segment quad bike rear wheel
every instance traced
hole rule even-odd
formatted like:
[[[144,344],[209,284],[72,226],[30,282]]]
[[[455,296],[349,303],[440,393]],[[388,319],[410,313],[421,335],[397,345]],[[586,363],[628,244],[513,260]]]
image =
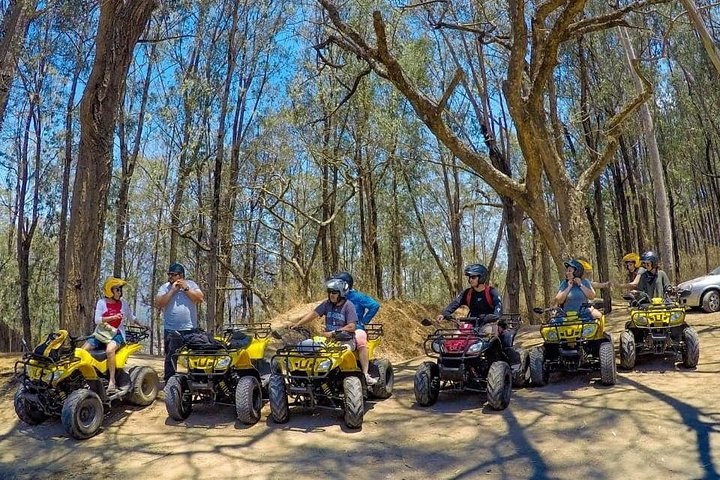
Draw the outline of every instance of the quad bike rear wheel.
[[[192,400],[188,392],[187,376],[176,374],[169,379],[164,387],[166,409],[170,417],[178,421],[182,421],[189,417],[192,411]]]
[[[158,392],[158,384],[159,382],[157,372],[149,366],[134,367],[130,371],[130,384],[131,392],[128,401],[139,406],[145,406],[149,405],[156,399]]]
[[[628,370],[634,368],[636,361],[636,346],[633,333],[629,331],[623,331],[620,335],[620,366],[624,369]]]
[[[685,345],[684,349],[682,351],[683,365],[687,368],[693,368],[697,366],[699,360],[700,348],[699,337],[696,331],[692,327],[688,327],[683,330],[683,337]]]
[[[491,408],[495,410],[504,410],[509,404],[512,392],[513,377],[510,366],[505,361],[497,361],[492,363],[489,369],[487,377],[487,401]]]
[[[81,389],[73,392],[67,397],[63,405],[61,416],[62,423],[68,434],[77,439],[86,439],[95,435],[99,430],[102,424],[104,416],[104,411],[102,402],[99,397],[94,391],[87,389]]]
[[[23,385],[21,385],[16,392],[14,398],[14,405],[17,416],[20,420],[29,425],[37,425],[45,421],[48,417],[44,412],[40,410],[36,404],[29,399],[29,395]]]
[[[262,399],[262,394],[260,382],[253,376],[248,375],[240,378],[236,387],[235,394],[235,402],[237,418],[243,423],[250,425],[257,423],[261,417]]]
[[[391,396],[394,384],[394,371],[392,365],[388,359],[375,359],[370,361],[370,366],[369,370],[370,374],[377,377],[377,383],[369,387],[369,392],[374,398],[386,399]]]
[[[612,341],[602,342],[599,348],[601,383],[604,385],[615,385],[617,380],[617,371],[614,354],[614,350]]]
[[[545,364],[545,351],[544,347],[540,346],[532,349],[529,355],[529,363],[530,377],[531,381],[534,386],[543,386],[548,383],[549,377],[549,371]]]
[[[289,408],[285,380],[283,376],[276,373],[272,373],[269,379],[268,390],[271,415],[275,423],[286,423],[289,419]]]
[[[343,379],[344,401],[344,419],[348,428],[358,429],[362,427],[364,412],[364,401],[361,381],[358,377],[352,376],[348,376]]]
[[[426,361],[419,366],[414,377],[414,392],[417,403],[422,406],[430,406],[436,403],[439,395],[439,379],[438,368],[436,364],[432,362]]]

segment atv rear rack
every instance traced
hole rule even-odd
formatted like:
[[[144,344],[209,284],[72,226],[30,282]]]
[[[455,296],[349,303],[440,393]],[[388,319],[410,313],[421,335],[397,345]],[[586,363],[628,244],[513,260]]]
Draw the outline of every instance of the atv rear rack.
[[[368,340],[374,340],[383,336],[384,335],[383,326],[382,324],[376,324],[370,323],[364,325],[364,329],[367,334]]]

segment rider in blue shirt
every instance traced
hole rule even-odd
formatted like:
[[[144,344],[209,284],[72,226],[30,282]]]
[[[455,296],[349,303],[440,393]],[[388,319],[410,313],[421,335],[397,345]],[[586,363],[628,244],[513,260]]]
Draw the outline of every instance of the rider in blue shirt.
[[[589,280],[583,278],[585,270],[581,263],[577,259],[572,259],[564,263],[566,268],[565,277],[561,282],[554,302],[566,312],[576,312],[582,316],[588,315],[594,318],[598,318],[602,315],[600,311],[590,307],[586,310],[582,308],[582,304],[586,303],[594,299],[596,294]]]
[[[346,298],[355,306],[357,317],[355,336],[357,349],[361,368],[369,385],[375,384],[378,380],[369,374],[369,353],[367,343],[367,335],[364,326],[370,323],[377,313],[380,307],[379,302],[373,298],[365,294],[353,289],[354,280],[351,274],[347,272],[340,272],[333,275],[332,278],[338,278],[343,280],[348,284],[350,289]]]

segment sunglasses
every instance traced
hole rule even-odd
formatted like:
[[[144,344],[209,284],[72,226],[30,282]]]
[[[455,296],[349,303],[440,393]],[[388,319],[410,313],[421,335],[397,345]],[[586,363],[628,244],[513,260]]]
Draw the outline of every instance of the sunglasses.
[[[333,294],[338,295],[341,293],[337,290],[332,290],[328,289],[327,292],[329,294]]]
[[[111,291],[116,292],[122,292],[123,287],[113,287],[112,286]]]
[[[470,279],[477,279],[480,277],[476,275],[471,275],[467,277]]]
[[[167,275],[170,276],[179,276],[180,274],[181,273],[173,272],[167,272]]]

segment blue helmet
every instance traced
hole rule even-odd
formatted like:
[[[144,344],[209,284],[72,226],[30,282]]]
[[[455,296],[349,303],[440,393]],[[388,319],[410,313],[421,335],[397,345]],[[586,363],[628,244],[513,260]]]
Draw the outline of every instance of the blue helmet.
[[[334,273],[331,277],[332,278],[340,279],[345,281],[348,285],[349,289],[352,289],[353,287],[354,282],[353,278],[351,274],[345,271],[341,271],[341,272]]]
[[[465,276],[477,276],[480,283],[487,283],[488,277],[488,269],[484,265],[480,264],[470,264],[465,267],[464,272]]]
[[[573,276],[577,278],[582,278],[585,272],[583,265],[576,259],[572,259],[563,263],[566,268],[570,267],[574,269]]]

